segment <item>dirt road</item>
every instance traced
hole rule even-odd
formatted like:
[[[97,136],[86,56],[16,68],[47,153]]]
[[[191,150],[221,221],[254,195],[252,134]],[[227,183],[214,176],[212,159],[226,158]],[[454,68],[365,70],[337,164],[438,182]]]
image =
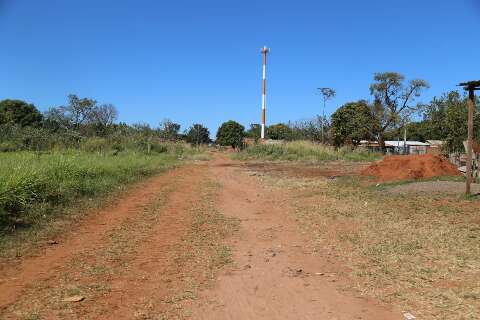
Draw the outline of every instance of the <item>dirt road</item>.
[[[216,154],[211,161],[186,165],[137,185],[115,204],[89,215],[76,228],[56,239],[59,244],[48,246],[36,256],[20,258],[14,262],[1,262],[0,267],[0,318],[7,319],[295,319],[401,319],[401,313],[393,308],[339,289],[348,286],[349,280],[341,271],[347,268],[312,246],[308,235],[303,234],[290,214],[292,210],[288,191],[273,191],[257,177],[222,154]],[[75,297],[81,302],[69,302],[64,299]]]

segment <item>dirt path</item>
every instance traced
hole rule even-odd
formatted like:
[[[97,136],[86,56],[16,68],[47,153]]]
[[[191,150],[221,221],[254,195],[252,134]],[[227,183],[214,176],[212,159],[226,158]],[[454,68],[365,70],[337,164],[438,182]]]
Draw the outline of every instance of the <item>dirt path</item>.
[[[401,319],[399,311],[341,290],[349,281],[338,271],[343,268],[311,246],[307,235],[303,234],[289,214],[291,210],[289,195],[285,192],[273,192],[256,177],[236,165],[224,155],[218,153],[212,161],[196,165],[187,165],[163,174],[137,186],[115,205],[105,209],[86,219],[74,230],[60,239],[58,245],[48,247],[39,256],[21,259],[14,266],[5,264],[0,270],[0,319],[168,319],[172,318],[217,319]],[[240,221],[239,230],[230,238],[223,240],[222,233],[233,233],[224,227],[229,223],[220,214]],[[85,300],[78,303],[63,302],[64,297],[79,295]],[[232,263],[222,268],[228,262],[230,249]]]
[[[219,209],[225,214],[241,219],[241,229],[232,241],[234,252],[234,265],[221,273],[215,288],[204,292],[193,308],[197,319],[383,319],[400,319],[400,313],[379,305],[373,301],[344,294],[337,289],[339,283],[346,283],[338,273],[340,267],[309,246],[309,239],[303,235],[295,222],[289,215],[291,211],[289,195],[278,190],[272,191],[261,184],[257,177],[248,175],[246,171],[238,168],[230,167],[228,159],[210,166],[211,175],[216,177],[223,187],[218,200]]]
[[[190,169],[186,167],[170,171],[133,187],[118,204],[110,206],[94,214],[89,215],[80,226],[56,240],[59,244],[44,247],[42,252],[37,256],[20,259],[12,265],[10,262],[0,264],[1,277],[0,304],[0,309],[17,300],[20,293],[27,287],[50,276],[50,271],[63,266],[67,260],[71,259],[76,254],[96,248],[104,244],[104,237],[127,219],[134,218],[150,205],[159,194],[176,179]]]

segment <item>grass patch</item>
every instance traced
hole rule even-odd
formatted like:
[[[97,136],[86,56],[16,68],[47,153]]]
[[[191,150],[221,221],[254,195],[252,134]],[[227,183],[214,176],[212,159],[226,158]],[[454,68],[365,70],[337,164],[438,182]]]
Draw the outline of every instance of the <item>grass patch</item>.
[[[348,148],[342,148],[336,149],[333,147],[305,141],[295,141],[278,144],[261,144],[248,147],[241,152],[232,154],[232,158],[240,160],[263,160],[274,161],[278,160],[295,161],[307,161],[312,162],[341,160],[350,161],[373,161],[381,158],[381,154],[358,149],[352,150]]]
[[[0,251],[3,255],[10,251],[42,237],[49,233],[55,233],[55,229],[61,229],[61,222],[74,219],[81,214],[77,211],[85,211],[89,208],[101,205],[109,196],[124,190],[126,185],[171,168],[186,160],[195,159],[201,151],[180,144],[176,146],[167,146],[168,152],[147,154],[138,152],[124,152],[117,154],[68,150],[44,153],[22,152],[0,153],[0,223]]]

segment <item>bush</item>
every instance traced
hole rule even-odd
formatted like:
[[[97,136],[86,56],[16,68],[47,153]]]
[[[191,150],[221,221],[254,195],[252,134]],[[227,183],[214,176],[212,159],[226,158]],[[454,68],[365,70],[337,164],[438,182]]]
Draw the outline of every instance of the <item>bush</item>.
[[[337,160],[360,161],[372,161],[380,158],[380,154],[358,149],[353,150],[349,148],[344,148],[336,149],[333,147],[305,141],[296,141],[279,144],[261,144],[248,147],[238,154],[234,155],[237,159],[285,160],[294,161],[330,161]]]
[[[290,140],[292,137],[292,132],[291,128],[286,125],[282,123],[272,125],[267,128],[267,134],[268,138],[275,140]]]

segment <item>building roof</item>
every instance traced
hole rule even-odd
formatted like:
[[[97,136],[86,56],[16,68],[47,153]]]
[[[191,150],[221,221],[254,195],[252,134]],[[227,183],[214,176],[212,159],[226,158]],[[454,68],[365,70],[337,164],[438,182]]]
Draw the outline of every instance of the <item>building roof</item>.
[[[385,141],[385,146],[394,147],[404,147],[404,141]],[[406,145],[409,146],[429,146],[430,144],[417,141],[406,141]]]
[[[442,146],[445,142],[441,140],[426,140],[426,142],[430,144],[432,146]]]

